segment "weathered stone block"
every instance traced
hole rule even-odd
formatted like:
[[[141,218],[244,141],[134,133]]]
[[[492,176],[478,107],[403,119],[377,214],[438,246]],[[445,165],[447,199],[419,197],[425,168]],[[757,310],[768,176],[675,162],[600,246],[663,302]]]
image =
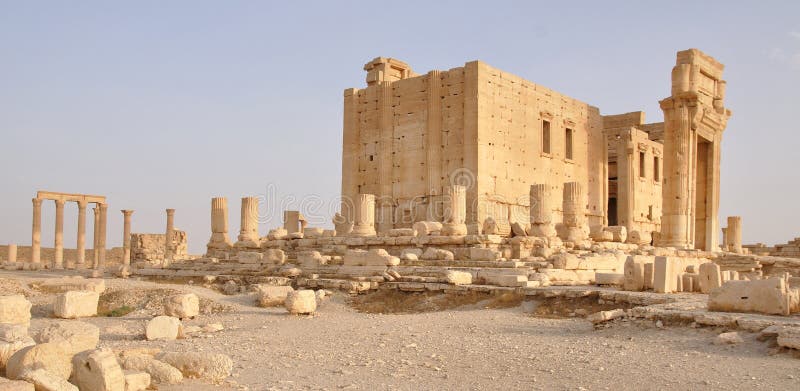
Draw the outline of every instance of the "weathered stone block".
[[[199,315],[199,300],[198,296],[192,293],[185,294],[177,294],[166,298],[164,303],[165,315],[183,319],[188,318],[192,318]]]
[[[113,352],[109,349],[100,349],[81,352],[73,357],[72,361],[73,367],[72,381],[83,391],[125,391],[125,376]]]
[[[147,372],[143,372],[125,371],[124,374],[125,387],[125,391],[143,391],[149,388],[151,383],[151,376]]]
[[[215,354],[188,352],[184,353],[174,353],[170,352],[161,354],[157,356],[158,359],[180,370],[183,376],[191,378],[199,378],[214,382],[219,382],[224,380],[231,375],[233,365],[233,361],[227,356],[223,354]]]
[[[91,317],[97,315],[97,311],[99,299],[99,293],[92,291],[70,291],[57,295],[53,307],[55,316],[60,318],[69,319],[84,317]]]
[[[289,293],[295,290],[290,286],[257,285],[255,289],[256,291],[256,301],[259,307],[272,307],[279,306],[284,304]]]
[[[43,343],[37,345],[25,347],[13,354],[9,359],[6,366],[6,376],[10,379],[21,379],[24,373],[38,369],[42,369],[64,380],[69,379],[72,369],[70,348],[67,344],[61,343]]]
[[[472,274],[468,272],[448,270],[445,275],[446,282],[450,284],[457,285],[467,285],[472,283]]]
[[[30,312],[31,304],[23,295],[8,295],[4,296],[0,296],[0,324],[16,324],[29,325],[31,316]]]
[[[183,337],[183,326],[180,320],[177,318],[169,316],[158,316],[147,322],[145,333],[147,340],[172,340]]]
[[[36,336],[35,340],[39,343],[64,343],[68,346],[70,354],[76,354],[83,351],[95,349],[99,343],[100,331],[98,327],[92,324],[78,321],[61,321],[51,324],[40,331]]]
[[[722,312],[754,312],[779,315],[789,315],[791,311],[790,306],[793,300],[796,304],[798,300],[798,292],[794,290],[789,290],[784,279],[780,277],[773,277],[764,280],[744,281],[728,281],[721,286],[710,290],[708,301],[708,310]]]
[[[313,290],[300,290],[296,291],[288,292],[284,305],[288,312],[292,314],[309,314],[315,312],[317,306],[315,294]]]

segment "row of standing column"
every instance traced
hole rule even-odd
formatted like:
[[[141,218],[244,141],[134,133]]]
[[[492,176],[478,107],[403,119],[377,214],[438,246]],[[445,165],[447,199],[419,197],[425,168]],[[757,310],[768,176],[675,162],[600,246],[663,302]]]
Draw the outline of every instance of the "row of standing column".
[[[94,241],[93,268],[100,268],[105,262],[107,210],[107,204],[96,204],[94,210]],[[65,200],[55,200],[56,209],[55,214],[54,256],[52,269],[64,269],[64,262],[63,231],[64,227],[64,210]],[[44,199],[32,198],[33,210],[31,253],[31,264],[41,264],[41,206]],[[86,202],[78,202],[79,213],[78,217],[77,249],[76,267],[82,267],[85,263],[85,256]],[[74,267],[68,263],[67,267]]]

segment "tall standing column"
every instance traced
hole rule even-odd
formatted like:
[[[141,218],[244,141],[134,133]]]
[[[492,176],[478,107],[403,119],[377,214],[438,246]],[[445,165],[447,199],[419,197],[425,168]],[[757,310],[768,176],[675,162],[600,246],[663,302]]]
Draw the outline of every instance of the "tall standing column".
[[[55,213],[56,217],[54,243],[54,258],[52,266],[55,269],[63,269],[63,238],[64,216],[64,209],[65,201],[61,200],[55,200],[55,204],[56,208]]]
[[[739,216],[729,216],[727,220],[727,229],[728,251],[740,254],[743,252],[742,243],[742,218]]]
[[[134,211],[132,210],[120,210],[123,214],[124,221],[123,232],[123,266],[130,266],[131,256],[130,240],[131,232],[131,216]]]
[[[241,201],[241,208],[240,231],[236,245],[242,247],[259,247],[258,222],[258,197],[243,197]]]
[[[99,249],[100,227],[100,208],[99,204],[95,204],[95,206],[93,209],[93,248],[92,261],[91,268],[96,268],[99,262]]]
[[[350,234],[352,236],[376,236],[375,223],[375,195],[371,194],[359,194],[356,201],[355,208],[355,217],[353,229]]]
[[[394,120],[393,93],[392,82],[388,81],[381,81],[379,100],[380,118],[380,126],[377,158],[378,160],[378,190],[377,205],[372,207],[378,209],[378,220],[377,228],[378,232],[386,232],[394,227],[393,183],[394,171],[394,156],[393,152],[394,136]]]
[[[529,200],[530,202],[530,222],[531,226],[529,234],[531,236],[552,238],[556,236],[555,229],[553,223],[553,208],[551,202],[550,187],[546,184],[534,184],[530,186]]]
[[[728,236],[727,231],[728,231],[726,227],[722,227],[724,228],[721,228],[722,232],[722,240],[721,247],[722,251],[728,251]]]
[[[40,256],[41,238],[41,210],[42,200],[37,198],[32,198],[33,208],[32,233],[31,248],[31,263],[38,266],[41,262]]]
[[[207,247],[210,248],[220,248],[225,249],[231,245],[230,240],[228,237],[228,209],[226,197],[216,197],[211,199],[211,228],[212,234]]]
[[[563,231],[560,236],[565,241],[576,242],[580,242],[587,239],[589,230],[586,224],[584,195],[581,184],[577,182],[568,182],[564,184],[563,195]]]
[[[7,259],[8,262],[17,262],[17,245],[15,244],[8,244],[7,249],[8,252]]]
[[[459,185],[452,185],[448,187],[448,203],[446,204],[445,217],[442,232],[444,236],[458,236],[467,234],[467,227],[465,223],[466,213],[466,187]]]
[[[441,113],[442,99],[442,82],[441,71],[433,70],[428,73],[426,138],[425,143],[428,193],[431,197],[431,200],[436,200],[442,191],[442,156],[443,152],[442,145],[442,117]],[[427,214],[428,221],[438,221],[437,212],[434,201],[428,203]]]
[[[108,205],[104,203],[99,204],[100,214],[100,221],[98,245],[99,249],[98,254],[98,261],[94,268],[100,270],[104,270],[105,264],[106,250],[107,228],[107,209]]]
[[[71,262],[67,262],[67,268],[73,268],[76,264],[78,268],[83,268],[85,261],[85,253],[86,219],[86,211],[87,203],[84,201],[78,201],[78,227],[76,249],[76,260],[74,266]]]
[[[174,245],[173,241],[174,219],[175,209],[166,209],[166,214],[167,218],[166,222],[165,243],[165,260],[172,260],[174,255],[173,251]]]

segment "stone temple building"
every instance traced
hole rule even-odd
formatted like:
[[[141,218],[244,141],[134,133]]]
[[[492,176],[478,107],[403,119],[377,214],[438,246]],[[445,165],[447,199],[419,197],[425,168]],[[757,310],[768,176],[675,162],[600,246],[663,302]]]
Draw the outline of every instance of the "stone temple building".
[[[556,224],[563,219],[564,183],[575,182],[580,186],[567,191],[576,191],[590,227],[621,225],[637,237],[665,246],[711,250],[718,248],[718,220],[720,143],[730,112],[724,106],[725,83],[722,79],[723,65],[696,48],[679,52],[672,74],[672,94],[660,102],[666,121],[646,124],[642,112],[603,116],[599,108],[492,67],[477,60],[449,70],[416,74],[407,63],[380,56],[365,65],[367,87],[344,90],[342,182],[342,216],[352,222],[354,201],[360,193],[376,195],[375,216],[377,232],[410,227],[417,221],[444,221],[449,185],[463,185],[466,189],[467,208],[465,217],[469,233],[479,233],[489,218],[503,235],[510,232],[512,223],[527,223],[530,204],[529,192],[533,184],[547,186],[541,202],[551,211]]]

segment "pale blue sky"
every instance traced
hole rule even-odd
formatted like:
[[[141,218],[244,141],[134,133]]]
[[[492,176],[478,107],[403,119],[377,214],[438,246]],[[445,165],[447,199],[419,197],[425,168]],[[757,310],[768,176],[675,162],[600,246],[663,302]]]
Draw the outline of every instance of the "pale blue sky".
[[[364,86],[363,64],[376,56],[391,56],[407,62],[418,72],[456,67],[475,58],[599,107],[604,115],[644,109],[650,122],[663,120],[657,101],[669,95],[671,71],[676,51],[696,46],[726,64],[727,106],[734,111],[723,141],[721,216],[743,215],[745,242],[781,243],[800,235],[800,176],[798,172],[800,137],[797,118],[800,101],[800,1],[509,2],[493,1],[314,2],[202,1],[0,1],[0,243],[30,244],[31,200],[37,189],[108,195],[109,202],[108,245],[121,245],[122,209],[134,209],[133,232],[164,232],[166,207],[177,208],[176,226],[188,232],[191,252],[201,253],[209,236],[210,197],[229,197],[231,237],[238,233],[239,197],[275,191],[270,199],[291,199],[264,212],[272,219],[261,224],[261,234],[280,224],[280,211],[310,194],[327,203],[339,195],[343,89]],[[78,207],[69,204],[66,212],[65,245],[74,248]],[[43,220],[43,246],[52,246],[54,205],[46,203]]]

